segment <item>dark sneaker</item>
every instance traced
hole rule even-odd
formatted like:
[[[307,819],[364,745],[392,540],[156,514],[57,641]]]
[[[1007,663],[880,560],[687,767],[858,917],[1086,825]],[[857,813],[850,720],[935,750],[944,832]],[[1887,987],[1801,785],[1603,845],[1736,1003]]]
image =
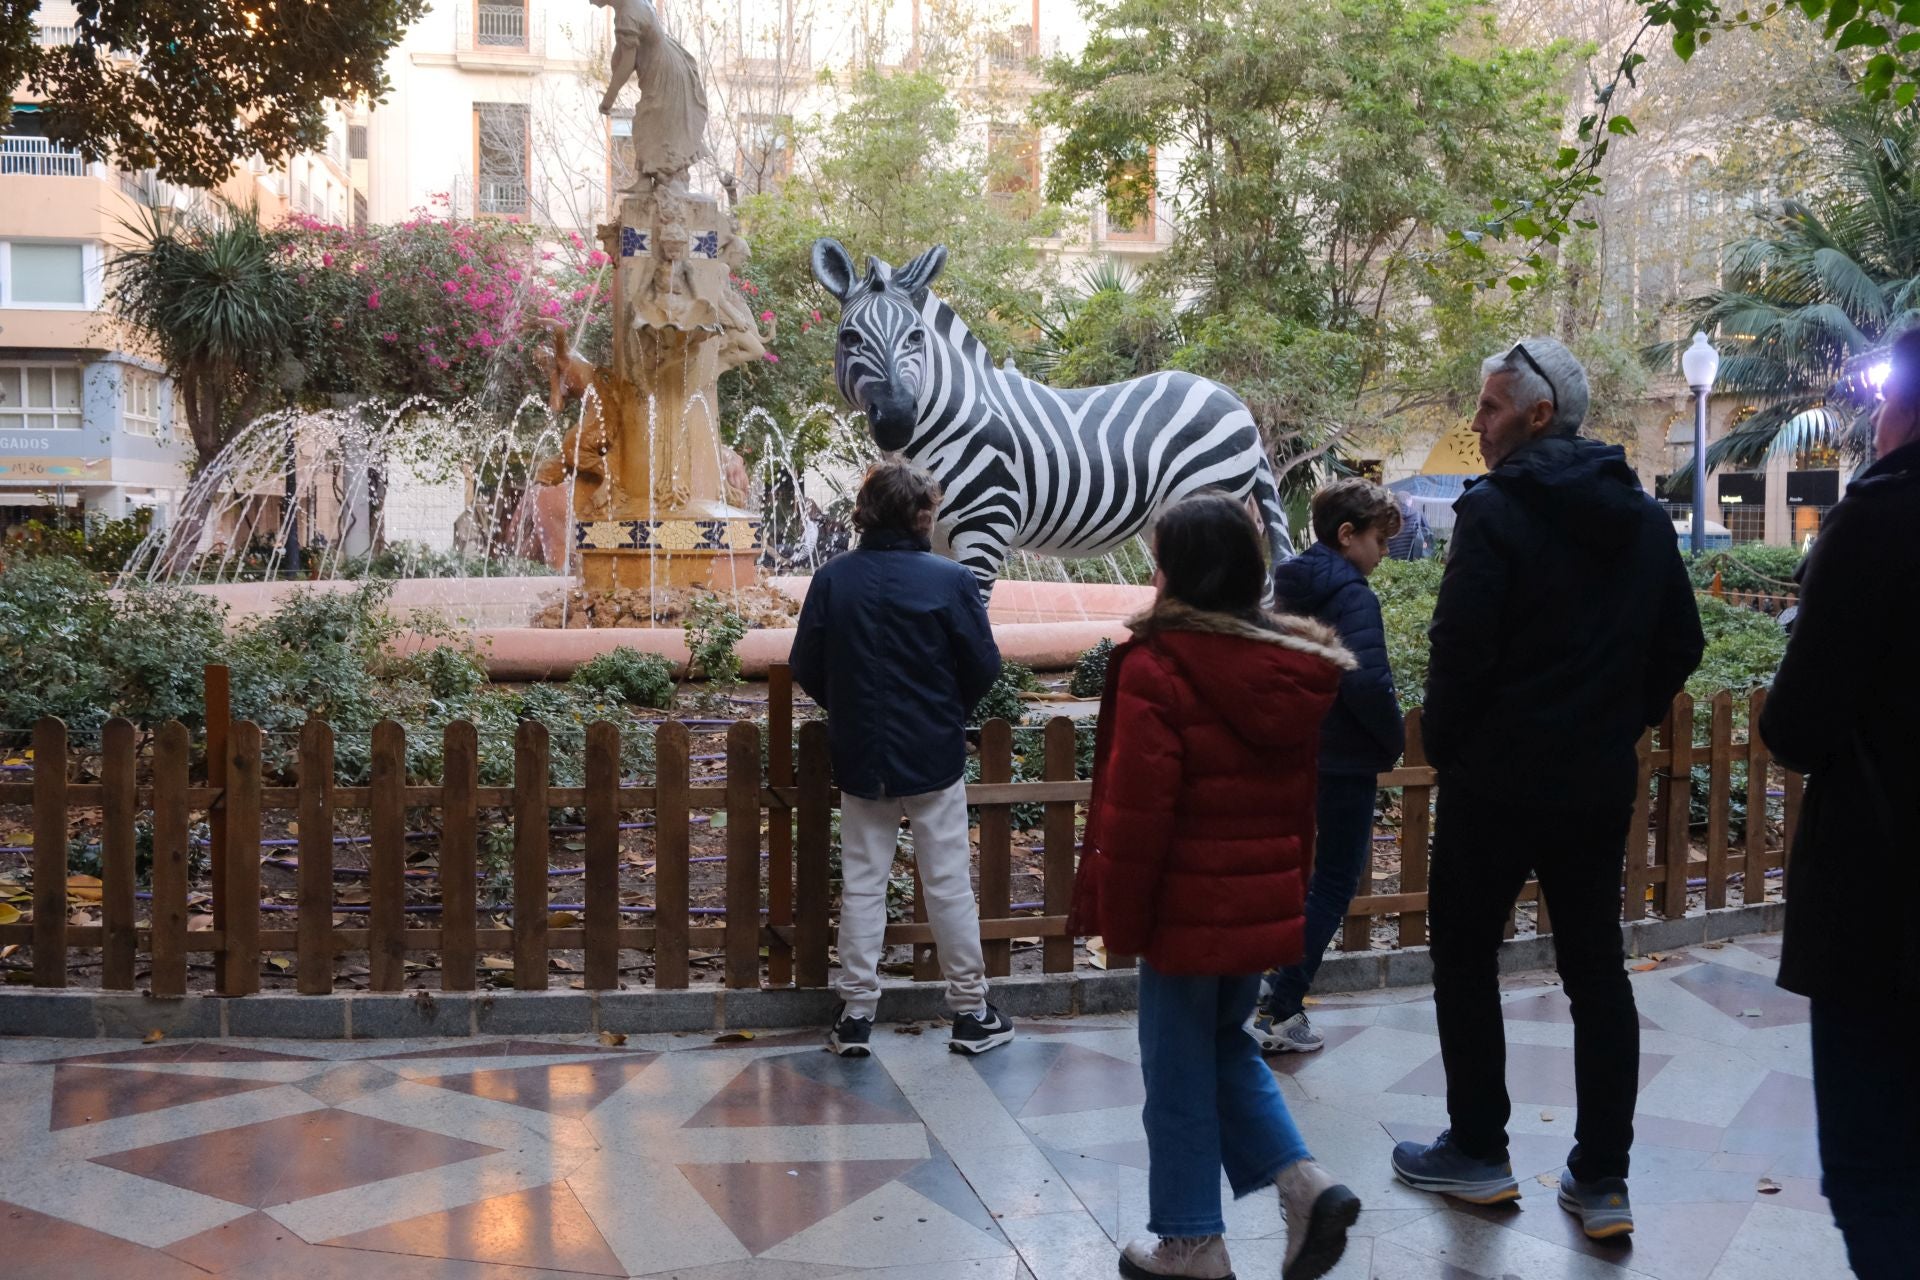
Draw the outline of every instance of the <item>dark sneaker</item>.
[[[829,1048],[837,1055],[847,1057],[870,1057],[870,1038],[873,1025],[872,1019],[849,1016],[843,1003],[838,1012],[829,1037]]]
[[[1324,1047],[1324,1038],[1313,1029],[1304,1011],[1283,1019],[1277,1019],[1275,1015],[1264,1010],[1258,1010],[1246,1025],[1246,1029],[1260,1047],[1263,1053],[1312,1053]]]
[[[1013,1024],[992,1005],[987,1004],[984,1014],[964,1013],[955,1015],[950,1045],[950,1051],[977,1055],[1011,1042],[1015,1036]]]
[[[1625,1179],[1614,1178],[1580,1182],[1567,1170],[1561,1174],[1558,1197],[1562,1207],[1580,1218],[1586,1236],[1597,1241],[1629,1235],[1635,1228]]]
[[[1426,1145],[1410,1142],[1399,1143],[1391,1154],[1392,1167],[1401,1181],[1414,1188],[1442,1194],[1471,1203],[1484,1205],[1505,1203],[1519,1198],[1520,1192],[1509,1161],[1488,1162],[1471,1157],[1453,1144],[1449,1133],[1443,1132],[1434,1143]]]

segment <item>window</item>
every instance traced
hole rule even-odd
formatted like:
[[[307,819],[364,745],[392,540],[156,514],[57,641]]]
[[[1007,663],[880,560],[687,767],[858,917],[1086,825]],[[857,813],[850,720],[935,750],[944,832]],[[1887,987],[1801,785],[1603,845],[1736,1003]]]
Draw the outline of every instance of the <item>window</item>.
[[[122,390],[122,412],[123,428],[127,434],[151,438],[160,438],[161,382],[158,376],[148,371],[129,368],[123,371]]]
[[[1021,215],[1030,215],[1036,204],[1040,182],[1040,153],[1038,132],[1030,128],[995,125],[989,128],[988,165],[988,190],[991,195]]]
[[[1110,201],[1106,212],[1107,234],[1109,240],[1150,243],[1157,241],[1157,194],[1155,187],[1156,153],[1150,150],[1147,156],[1110,184]],[[1123,216],[1117,216],[1113,200],[1123,194],[1131,195],[1144,191],[1146,208],[1130,221]]]
[[[368,127],[364,125],[351,125],[348,129],[348,159],[363,161],[368,159]]]
[[[987,41],[990,67],[996,72],[1011,73],[1025,72],[1035,54],[1035,31],[1031,25],[1019,25],[992,32]]]
[[[82,423],[81,394],[82,370],[79,365],[0,365],[0,430],[68,430],[81,428]]]
[[[482,215],[526,215],[529,210],[529,108],[523,104],[480,103],[475,105],[476,213]]]
[[[60,309],[85,309],[90,301],[91,246],[72,243],[39,243],[17,241],[0,244],[0,305]]]
[[[526,0],[476,0],[475,42],[477,46],[484,48],[526,49],[528,28]]]

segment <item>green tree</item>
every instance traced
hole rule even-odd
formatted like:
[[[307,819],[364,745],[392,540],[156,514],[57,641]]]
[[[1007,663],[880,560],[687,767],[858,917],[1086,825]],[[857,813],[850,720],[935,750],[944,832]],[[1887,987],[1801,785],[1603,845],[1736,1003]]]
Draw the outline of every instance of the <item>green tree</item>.
[[[24,82],[39,99],[50,136],[97,159],[111,157],[128,168],[156,167],[164,180],[211,188],[226,180],[236,162],[256,154],[275,159],[324,146],[328,103],[382,97],[389,87],[383,63],[410,23],[428,12],[428,0],[331,0],[319,4],[278,0],[80,0],[74,43],[40,46],[33,37],[40,0],[0,0],[0,126],[12,111],[14,91]]]
[[[1853,110],[1830,124],[1816,179],[1818,194],[1787,201],[1766,219],[1761,231],[1729,246],[1723,284],[1692,299],[1685,310],[1698,327],[1717,334],[1722,356],[1716,387],[1749,400],[1757,410],[1708,450],[1709,466],[1757,464],[1774,450],[1827,441],[1855,458],[1866,453],[1871,399],[1864,382],[1866,366],[1896,333],[1920,322],[1920,203],[1914,149],[1920,142],[1920,110]],[[1648,362],[1670,366],[1678,344],[1650,347]]]

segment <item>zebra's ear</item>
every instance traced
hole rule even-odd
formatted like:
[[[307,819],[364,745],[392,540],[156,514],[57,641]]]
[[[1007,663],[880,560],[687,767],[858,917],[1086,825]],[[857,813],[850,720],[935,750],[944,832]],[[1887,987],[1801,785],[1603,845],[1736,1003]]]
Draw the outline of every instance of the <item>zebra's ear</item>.
[[[837,299],[844,302],[855,286],[855,269],[849,254],[838,241],[830,238],[821,238],[814,242],[811,255],[812,270],[818,282]]]
[[[908,292],[918,301],[926,292],[945,267],[949,250],[943,245],[936,245],[910,262],[895,274],[895,284]]]

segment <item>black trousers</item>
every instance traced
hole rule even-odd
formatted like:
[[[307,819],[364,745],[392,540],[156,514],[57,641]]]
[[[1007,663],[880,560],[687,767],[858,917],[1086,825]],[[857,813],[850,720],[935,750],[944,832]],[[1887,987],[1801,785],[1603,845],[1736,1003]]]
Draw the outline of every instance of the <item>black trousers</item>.
[[[1446,1074],[1452,1137],[1459,1148],[1476,1159],[1505,1160],[1511,1105],[1505,1082],[1505,1043],[1498,978],[1498,955],[1506,919],[1531,871],[1537,878],[1549,908],[1557,965],[1574,1020],[1577,1120],[1569,1167],[1580,1180],[1627,1176],[1639,1071],[1639,1024],[1623,953],[1620,912],[1625,841],[1632,811],[1630,792],[1612,802],[1550,807],[1482,794],[1442,780],[1438,796],[1431,865],[1430,928],[1438,1028]]]
[[[1915,1169],[1914,1152],[1920,1144],[1920,1062],[1902,1042],[1912,1031],[1913,1007],[1890,994],[1875,993],[1842,1001],[1816,996],[1811,1005],[1813,1070],[1824,1193],[1846,1242],[1851,1268],[1860,1280],[1909,1280],[1920,1272],[1920,1243],[1914,1240],[1914,1216],[1920,1205],[1920,1170]]]

